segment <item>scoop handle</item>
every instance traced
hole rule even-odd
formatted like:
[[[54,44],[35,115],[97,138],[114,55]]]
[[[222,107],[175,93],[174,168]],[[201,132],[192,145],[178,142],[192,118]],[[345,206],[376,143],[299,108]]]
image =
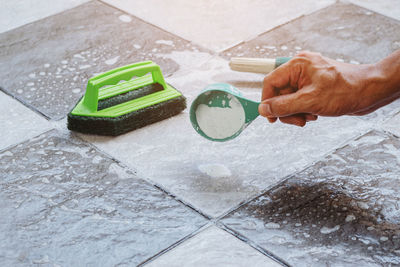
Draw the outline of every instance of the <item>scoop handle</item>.
[[[266,74],[273,71],[276,68],[285,63],[291,59],[290,57],[279,57],[274,59],[272,58],[256,58],[236,57],[232,57],[229,63],[230,68],[235,71],[245,72],[260,73]]]

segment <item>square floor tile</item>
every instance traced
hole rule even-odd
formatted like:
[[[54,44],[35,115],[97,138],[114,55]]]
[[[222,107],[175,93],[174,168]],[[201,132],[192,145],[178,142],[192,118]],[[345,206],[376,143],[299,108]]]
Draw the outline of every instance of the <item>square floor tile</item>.
[[[208,0],[192,1],[175,0],[171,1],[152,0],[148,1],[104,0],[104,1],[140,18],[181,37],[215,51],[221,51],[241,42],[255,37],[260,34],[300,16],[307,14],[334,3],[332,0],[326,0],[318,1],[306,0],[295,3],[289,0],[260,0],[242,1],[238,0],[228,1],[212,1]]]
[[[214,226],[212,226],[196,235],[165,254],[146,265],[150,267],[163,266],[175,267],[188,266],[194,267],[211,266],[233,266],[237,267],[244,266],[277,267],[281,265],[267,257],[230,234]]]
[[[222,55],[227,58],[235,56],[256,57],[268,57],[291,56],[295,55],[298,51],[305,50],[319,52],[326,56],[343,61],[356,64],[377,62],[386,56],[400,48],[400,21],[394,20],[354,5],[342,3],[337,3],[314,13],[294,20],[273,30],[261,35],[254,39],[234,47],[223,52]]]
[[[47,0],[16,0],[12,1],[6,0],[0,0],[0,6],[2,7],[0,10],[0,33],[13,29],[43,18],[66,10],[77,6],[90,0],[53,0],[50,5]]]
[[[400,208],[398,204],[400,200],[400,151],[400,140],[394,136],[373,130],[303,171],[294,175],[283,183],[248,203],[224,218],[222,222],[229,228],[251,240],[266,250],[295,266],[396,266],[400,264]]]
[[[84,139],[95,144],[103,150],[126,163],[137,171],[140,176],[148,178],[161,185],[166,189],[208,215],[215,217],[220,215],[246,199],[274,184],[284,177],[312,162],[364,130],[365,123],[352,117],[332,118],[322,118],[304,128],[300,128],[279,123],[271,124],[261,117],[256,120],[237,138],[231,141],[222,143],[208,141],[196,133],[190,124],[188,110],[170,119],[145,127],[115,138],[102,137],[91,135],[83,135]],[[259,99],[262,76],[247,74],[237,74],[229,70],[226,60],[216,58],[205,63],[202,67],[180,75],[168,77],[167,81],[180,90],[188,97],[188,107],[193,99],[206,85],[217,82],[228,82],[237,86],[248,98]]]
[[[47,266],[95,266],[136,265],[171,245],[200,228],[206,221],[202,216],[140,179],[132,172],[90,146],[66,133],[60,133],[54,130],[0,153],[1,162],[0,169],[0,208],[2,216],[0,218],[0,252],[0,262],[2,266],[10,266],[43,264]]]
[[[88,79],[99,73],[121,66],[145,60],[152,60],[160,65],[166,76],[180,69],[180,61],[185,62],[185,56],[196,54],[195,59],[206,55],[188,42],[173,35],[165,32],[138,19],[127,15],[118,10],[99,2],[95,1],[80,6],[62,13],[0,35],[0,43],[4,44],[0,52],[0,61],[6,63],[0,65],[0,86],[12,95],[34,107],[42,113],[53,119],[61,119],[69,112],[84,93]]]
[[[395,116],[382,125],[383,128],[395,134],[395,135],[400,136],[400,125],[399,127],[400,119],[400,114],[396,114]]]
[[[48,121],[38,114],[34,112],[17,101],[16,100],[0,91],[0,137],[1,135],[0,144],[0,150],[17,143],[23,141],[40,134],[48,130],[52,127]]]
[[[400,4],[398,0],[383,0],[379,1],[369,0],[347,0],[353,3],[376,12],[387,16],[395,19],[400,20]]]
[[[400,48],[400,22],[372,12],[363,8],[350,4],[339,3],[326,8],[309,15],[302,17],[262,35],[252,40],[239,45],[222,53],[222,56],[228,59],[231,57],[260,57],[273,58],[283,56],[294,56],[298,51],[305,50],[319,52],[326,56],[342,61],[356,64],[377,62]],[[376,112],[364,117],[359,117],[368,120],[375,119],[379,120],[391,115],[393,110],[400,110],[400,102],[398,101],[385,107]]]

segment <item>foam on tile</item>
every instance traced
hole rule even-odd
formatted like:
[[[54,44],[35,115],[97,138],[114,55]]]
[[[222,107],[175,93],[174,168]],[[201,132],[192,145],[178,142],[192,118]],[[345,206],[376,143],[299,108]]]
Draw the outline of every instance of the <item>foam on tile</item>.
[[[228,177],[229,177],[232,175],[230,170],[224,165],[220,164],[202,164],[198,166],[198,169],[203,173],[213,178]]]
[[[116,57],[111,58],[105,61],[106,64],[108,65],[112,65],[116,63],[118,61],[119,57],[120,56],[116,56]]]

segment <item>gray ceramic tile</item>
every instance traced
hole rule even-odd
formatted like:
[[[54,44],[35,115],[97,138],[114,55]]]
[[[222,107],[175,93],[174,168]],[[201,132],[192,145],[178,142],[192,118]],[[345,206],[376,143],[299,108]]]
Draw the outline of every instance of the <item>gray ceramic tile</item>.
[[[238,56],[249,57],[265,57],[294,56],[298,51],[306,50],[319,52],[326,56],[342,61],[356,64],[376,62],[393,52],[400,49],[400,22],[372,12],[363,8],[350,4],[339,3],[328,7],[307,16],[302,17],[264,34],[252,40],[225,51],[222,55],[226,58]],[[400,110],[400,102],[398,101],[372,114],[362,118],[369,120],[374,119],[384,119],[392,114],[392,110]]]
[[[347,0],[353,3],[371,10],[395,19],[400,20],[400,5],[398,0],[382,0],[378,1],[370,0]]]
[[[188,266],[186,267],[219,266],[246,267],[248,266],[271,267],[277,267],[281,265],[259,252],[230,234],[214,226],[212,226],[181,244],[177,247],[156,259],[146,266],[151,267],[157,267],[162,266],[175,267]]]
[[[33,106],[47,116],[53,119],[60,119],[68,113],[84,93],[88,79],[94,75],[117,67],[145,60],[152,60],[160,65],[165,75],[171,74],[179,69],[183,52],[202,55],[199,50],[188,42],[174,36],[146,23],[99,2],[95,1],[80,6],[62,13],[0,35],[0,61],[7,64],[0,64],[0,86],[21,100]]]
[[[396,114],[393,118],[389,120],[381,126],[385,129],[393,133],[398,136],[400,136],[400,129],[399,125],[400,121],[400,114]]]
[[[334,118],[323,118],[302,128],[278,123],[270,124],[263,118],[258,118],[236,139],[223,143],[213,142],[206,140],[195,132],[190,123],[188,109],[181,114],[170,119],[145,127],[115,138],[84,135],[83,138],[137,170],[139,175],[150,179],[207,214],[214,217],[221,215],[241,202],[265,189],[291,173],[318,159],[329,151],[364,131],[365,122],[350,117]],[[216,58],[189,72],[169,77],[167,81],[183,92],[188,98],[188,105],[201,90],[210,83],[227,82],[236,85],[247,97],[258,100],[260,96],[260,84],[263,76],[247,74],[237,74],[229,70],[226,60]]]
[[[0,137],[1,135],[0,144],[0,150],[1,150],[11,145],[25,140],[40,134],[48,130],[52,127],[49,122],[38,114],[32,111],[14,99],[0,91]]]
[[[133,173],[88,145],[68,135],[53,131],[0,153],[1,162],[0,169],[0,208],[2,216],[0,218],[0,252],[0,265],[5,266],[23,266],[41,264],[48,266],[96,266],[135,265],[161,251],[205,224],[205,219],[190,209],[140,179]]]
[[[381,132],[372,131],[333,153],[320,162],[293,176],[285,182],[255,199],[222,220],[225,225],[252,240],[268,251],[296,266],[396,266],[400,264],[400,222],[399,209],[400,182],[399,178],[400,170],[400,139]]]
[[[194,1],[170,0],[169,1],[151,0],[144,1],[124,0],[102,0],[170,32],[215,51],[219,51],[226,49],[243,41],[251,39],[273,28],[303,15],[310,13],[334,3],[336,1],[330,0],[304,0],[295,4],[289,0],[251,0],[243,1],[239,0],[223,1],[206,1],[208,0]]]
[[[0,10],[0,33],[13,29],[43,18],[66,10],[72,8],[81,4],[90,1],[88,0],[53,0],[50,5],[47,0],[22,0],[14,1],[4,0],[0,0],[0,6],[2,7]]]

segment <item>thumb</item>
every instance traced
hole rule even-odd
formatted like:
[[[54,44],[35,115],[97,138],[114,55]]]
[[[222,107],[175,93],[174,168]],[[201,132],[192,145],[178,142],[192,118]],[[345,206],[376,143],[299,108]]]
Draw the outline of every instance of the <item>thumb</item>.
[[[282,117],[289,116],[294,114],[303,113],[309,113],[305,106],[299,100],[300,94],[298,90],[296,93],[289,94],[278,96],[271,98],[262,101],[258,108],[260,115],[267,117]]]

